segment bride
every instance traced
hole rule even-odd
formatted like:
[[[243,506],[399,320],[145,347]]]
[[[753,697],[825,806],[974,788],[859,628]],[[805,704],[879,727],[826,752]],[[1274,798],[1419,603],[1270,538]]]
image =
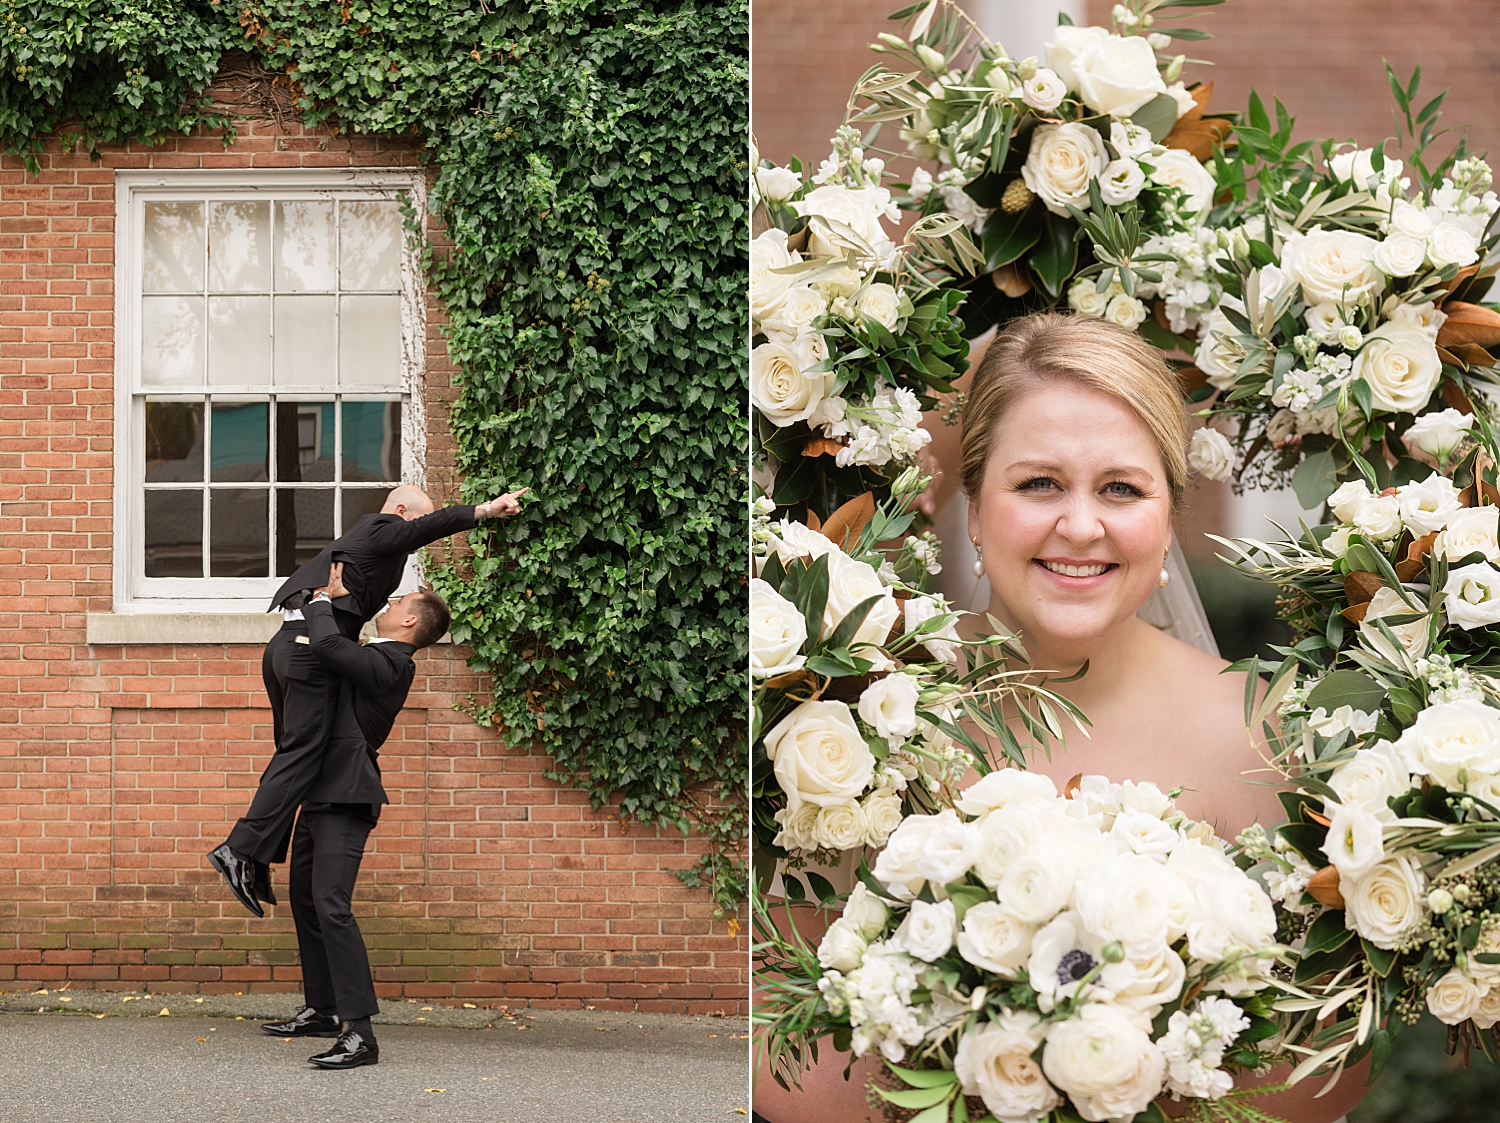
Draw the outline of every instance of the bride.
[[[1066,749],[1038,755],[1030,766],[1062,786],[1078,772],[1184,788],[1178,807],[1230,839],[1254,821],[1270,826],[1285,818],[1258,750],[1244,724],[1245,677],[1223,674],[1226,661],[1173,638],[1136,616],[1166,577],[1173,520],[1186,484],[1186,423],[1179,385],[1157,350],[1132,331],[1094,318],[1042,313],[1009,324],[989,347],[974,374],[964,413],[960,477],[970,501],[969,534],[991,591],[988,612],[1021,635],[1033,667],[1066,676],[1089,665],[1081,679],[1055,688],[1076,702],[1092,722],[1088,739],[1074,733]],[[756,1111],[771,1123],[865,1119],[863,1062],[845,1083],[840,1078],[843,1059],[829,1051],[822,1064],[807,1074],[804,1096],[788,1096],[761,1074]],[[1320,1100],[1312,1097],[1325,1081],[1310,1079],[1289,1092],[1256,1098],[1254,1106],[1295,1123],[1330,1123],[1363,1098],[1363,1065]],[[966,617],[970,638],[987,630],[983,616]]]

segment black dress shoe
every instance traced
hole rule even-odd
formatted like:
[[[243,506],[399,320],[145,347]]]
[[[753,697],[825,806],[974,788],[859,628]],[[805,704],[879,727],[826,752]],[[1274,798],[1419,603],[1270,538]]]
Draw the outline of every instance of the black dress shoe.
[[[225,879],[230,889],[245,907],[258,917],[264,917],[264,912],[254,893],[254,862],[239,856],[225,842],[208,855],[210,862]]]
[[[350,1030],[341,1034],[333,1047],[327,1051],[309,1058],[309,1063],[317,1067],[327,1069],[348,1069],[378,1063],[379,1053],[378,1043],[373,1037],[367,1038],[358,1032]]]
[[[261,1028],[268,1034],[285,1037],[306,1037],[337,1038],[341,1035],[340,1030],[341,1023],[337,1015],[324,1015],[309,1007],[304,1007],[291,1021],[263,1024]]]
[[[261,902],[273,905],[279,904],[272,889],[270,868],[266,863],[254,862],[254,882],[253,887],[255,895]]]

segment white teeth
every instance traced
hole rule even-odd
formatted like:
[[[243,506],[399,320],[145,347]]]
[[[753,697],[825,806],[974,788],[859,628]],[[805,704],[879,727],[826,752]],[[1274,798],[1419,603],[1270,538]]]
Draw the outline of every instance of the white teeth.
[[[1099,575],[1105,572],[1108,566],[1104,564],[1099,564],[1082,566],[1068,565],[1042,561],[1043,566],[1053,572],[1073,577],[1089,577]]]

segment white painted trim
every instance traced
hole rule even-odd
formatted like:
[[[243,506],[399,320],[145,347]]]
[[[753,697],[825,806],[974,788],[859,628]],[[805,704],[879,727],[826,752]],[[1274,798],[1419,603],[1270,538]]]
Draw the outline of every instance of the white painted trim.
[[[86,643],[102,645],[262,644],[268,641],[282,625],[281,613],[265,614],[257,611],[234,612],[212,611],[185,612],[89,613],[86,618]],[[365,625],[361,635],[368,639],[375,635],[374,622]],[[452,644],[451,634],[446,633],[437,643]]]

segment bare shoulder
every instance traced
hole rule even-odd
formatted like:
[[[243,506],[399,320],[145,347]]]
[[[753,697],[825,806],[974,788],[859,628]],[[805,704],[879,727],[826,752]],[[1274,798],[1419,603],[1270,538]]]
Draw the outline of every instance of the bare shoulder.
[[[1246,674],[1241,671],[1229,671],[1230,662],[1153,629],[1150,658],[1173,702],[1173,708],[1198,734],[1239,746],[1247,742],[1244,709]],[[1256,686],[1257,697],[1265,692],[1265,682],[1260,680]]]

